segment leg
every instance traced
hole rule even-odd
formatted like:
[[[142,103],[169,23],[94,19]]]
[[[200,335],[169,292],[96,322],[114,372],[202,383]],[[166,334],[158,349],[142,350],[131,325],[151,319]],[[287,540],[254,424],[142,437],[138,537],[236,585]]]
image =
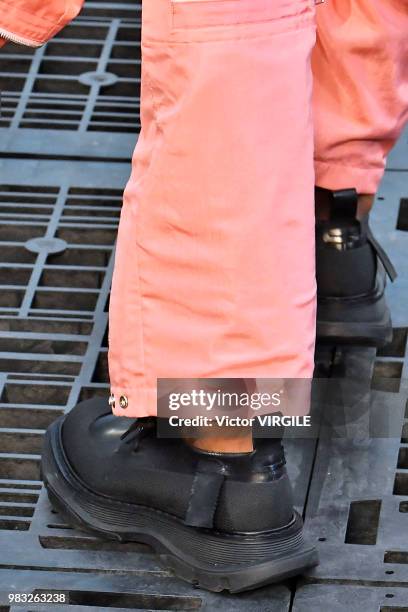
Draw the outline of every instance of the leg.
[[[366,343],[380,346],[391,339],[391,319],[384,299],[385,269],[393,281],[395,273],[388,259],[374,239],[368,226],[368,214],[384,171],[386,156],[400,134],[408,117],[408,5],[392,0],[357,0],[353,1],[331,0],[317,10],[318,37],[312,60],[314,79],[315,150],[317,231],[316,238],[318,299],[318,315],[317,334],[320,339],[330,342]]]
[[[397,0],[330,0],[327,4],[321,5],[317,12],[318,35],[312,58],[314,81],[315,166],[317,186],[332,190],[339,190],[354,187],[359,194],[375,194],[384,171],[386,155],[399,137],[408,117],[408,4]]]
[[[156,378],[308,378],[312,377],[315,322],[313,129],[311,119],[311,52],[315,39],[314,0],[233,0],[229,2],[188,2],[177,0],[147,0],[143,8],[142,51],[142,131],[136,148],[121,215],[109,314],[109,368],[113,417],[105,402],[90,399],[48,430],[42,469],[50,496],[70,520],[110,538],[148,541],[160,552],[163,561],[184,579],[213,590],[243,590],[298,574],[318,561],[314,547],[302,542],[302,519],[295,510],[280,439],[256,440],[253,452],[206,452],[209,443],[187,444],[182,440],[153,436],[156,408]]]
[[[155,0],[144,7],[142,90],[142,132],[134,153],[132,175],[126,188],[119,229],[109,314],[109,369],[114,414],[121,416],[141,416],[156,414],[156,378],[202,378],[311,377],[313,368],[315,309],[312,131],[310,108],[311,90],[310,55],[314,40],[314,0],[279,1],[271,4],[262,0],[237,0],[231,9],[220,3],[220,12],[211,12],[216,3],[174,1],[173,26],[169,25],[168,9],[171,0]],[[244,23],[233,24],[238,10]],[[200,29],[199,20],[215,25]]]

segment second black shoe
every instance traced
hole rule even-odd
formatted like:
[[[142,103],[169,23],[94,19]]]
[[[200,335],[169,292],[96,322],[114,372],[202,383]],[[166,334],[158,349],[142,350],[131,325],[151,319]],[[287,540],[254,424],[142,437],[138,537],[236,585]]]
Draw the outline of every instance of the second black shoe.
[[[328,220],[316,220],[316,268],[317,290],[317,340],[324,343],[381,346],[392,340],[392,327],[390,314],[385,298],[386,274],[394,281],[396,272],[385,252],[375,239],[368,224],[368,215],[359,221],[356,216],[357,211],[358,195],[355,189],[332,191],[316,187],[315,196],[317,205],[329,211]]]
[[[318,562],[315,547],[304,543],[302,519],[293,508],[291,487],[286,473],[283,449],[279,440],[258,440],[254,452],[232,455],[202,452],[194,449],[180,439],[156,438],[154,419],[130,419],[113,416],[104,398],[94,398],[80,403],[68,414],[54,422],[47,430],[42,459],[42,475],[52,504],[70,524],[109,539],[145,542],[154,548],[164,566],[186,581],[213,591],[243,591],[299,574]]]

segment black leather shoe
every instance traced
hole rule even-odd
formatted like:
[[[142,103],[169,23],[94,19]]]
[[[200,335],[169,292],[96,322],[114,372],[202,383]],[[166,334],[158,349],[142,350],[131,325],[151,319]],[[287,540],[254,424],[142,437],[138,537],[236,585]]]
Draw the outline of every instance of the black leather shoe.
[[[228,590],[232,592],[242,591],[298,574],[317,563],[317,553],[313,547],[304,543],[302,533],[302,519],[293,508],[291,487],[286,472],[283,450],[279,440],[258,440],[252,453],[229,455],[196,451],[182,440],[156,437],[154,419],[130,419],[112,416],[106,399],[94,398],[80,403],[67,415],[54,422],[47,430],[42,461],[42,474],[51,502],[70,524],[104,537],[121,541],[140,541],[150,544],[158,554],[164,566],[186,581],[214,591]]]
[[[356,218],[358,195],[355,189],[332,191],[316,187],[316,203],[325,206],[330,212],[329,220],[324,221],[316,220],[316,267],[317,289],[317,340],[324,343],[359,344],[381,347],[392,339],[392,327],[390,314],[385,298],[386,274],[393,281],[396,276],[396,272],[385,252],[374,238],[368,223],[368,215],[360,221]]]

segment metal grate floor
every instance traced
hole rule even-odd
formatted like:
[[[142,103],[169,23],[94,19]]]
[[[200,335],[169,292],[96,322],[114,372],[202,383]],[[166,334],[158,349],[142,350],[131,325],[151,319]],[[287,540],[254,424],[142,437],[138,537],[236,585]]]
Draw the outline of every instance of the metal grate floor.
[[[138,131],[139,41],[140,6],[128,2],[88,2],[82,16],[50,44],[32,54],[8,44],[1,70],[8,79],[3,96],[0,165],[0,557],[0,612],[50,611],[50,605],[8,606],[7,593],[45,589],[68,593],[72,602],[57,609],[79,612],[94,610],[250,610],[274,612],[385,612],[408,610],[408,416],[407,399],[408,263],[405,256],[408,244],[408,139],[405,134],[392,154],[373,214],[374,231],[398,268],[399,279],[387,289],[395,326],[393,343],[376,354],[373,349],[331,347],[317,350],[317,369],[331,376],[344,369],[370,379],[374,400],[369,411],[387,418],[392,427],[389,437],[366,439],[356,430],[356,437],[286,440],[288,465],[296,494],[296,505],[304,512],[307,534],[320,548],[321,564],[305,577],[237,596],[215,595],[187,586],[159,568],[148,546],[106,543],[68,527],[51,508],[40,484],[39,457],[44,430],[52,420],[86,397],[108,394],[107,335],[109,292],[122,191],[130,173],[129,159]],[[103,82],[86,73],[112,73],[116,79]]]
[[[100,157],[128,157],[139,130],[141,5],[134,2],[88,2],[81,15],[46,45],[35,50],[12,44],[6,45],[2,51],[0,78],[2,85],[2,110],[0,118],[0,151],[38,154],[95,156]]]

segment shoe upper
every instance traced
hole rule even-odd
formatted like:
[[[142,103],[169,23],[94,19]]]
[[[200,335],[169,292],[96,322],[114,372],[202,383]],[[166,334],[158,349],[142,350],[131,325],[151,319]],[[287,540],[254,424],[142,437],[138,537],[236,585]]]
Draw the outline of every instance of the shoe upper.
[[[215,528],[227,532],[245,532],[271,530],[289,523],[293,515],[292,491],[286,471],[282,445],[278,439],[257,441],[256,449],[251,453],[229,455],[196,451],[180,438],[157,438],[153,419],[131,419],[112,415],[106,398],[93,398],[80,403],[62,419],[60,442],[65,459],[71,470],[86,488],[98,494],[124,502],[141,505],[165,512],[179,518],[186,524],[199,527]]]
[[[358,323],[390,326],[389,314],[384,295],[387,274],[394,281],[396,273],[389,259],[371,232],[368,221],[368,215],[359,220],[356,218],[358,197],[357,191],[353,189],[334,191],[316,188],[316,202],[326,207],[328,214],[326,220],[316,220],[316,271],[318,306],[317,316],[318,322],[327,321],[349,324]]]

